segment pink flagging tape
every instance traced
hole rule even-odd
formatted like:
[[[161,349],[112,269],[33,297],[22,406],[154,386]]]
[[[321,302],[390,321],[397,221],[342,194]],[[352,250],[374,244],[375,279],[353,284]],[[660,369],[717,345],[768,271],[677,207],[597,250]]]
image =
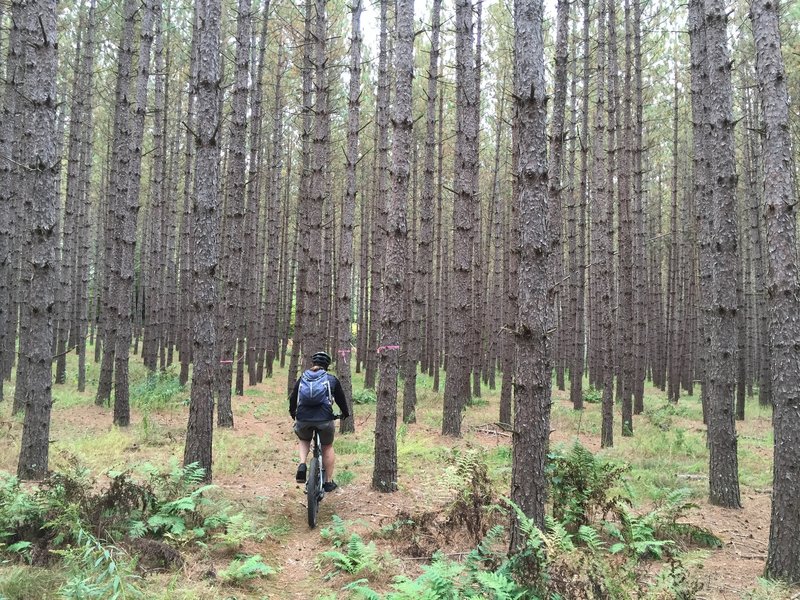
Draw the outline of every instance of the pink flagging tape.
[[[377,348],[376,353],[379,354],[384,351],[399,350],[401,346],[397,345],[384,345],[386,346],[381,346]]]
[[[347,355],[351,354],[351,349],[339,349],[338,348],[337,353],[345,364],[347,361]]]
[[[232,360],[220,360],[220,364],[232,364],[235,362]]]

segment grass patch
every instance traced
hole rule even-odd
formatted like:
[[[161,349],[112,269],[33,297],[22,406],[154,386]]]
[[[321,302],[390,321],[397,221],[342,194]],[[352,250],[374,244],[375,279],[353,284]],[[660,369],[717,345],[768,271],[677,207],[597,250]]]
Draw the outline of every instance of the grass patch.
[[[58,591],[65,580],[65,576],[59,570],[30,567],[13,567],[0,569],[0,598],[11,600],[30,600],[34,599],[47,600],[58,598]]]
[[[214,437],[214,473],[230,475],[240,472],[255,473],[265,460],[276,452],[275,448],[270,445],[268,433],[260,438],[239,438],[234,431],[220,428],[216,430]]]
[[[124,429],[114,426],[108,432],[95,432],[70,440],[60,440],[55,444],[56,448],[74,455],[84,465],[95,471],[103,471],[120,464],[124,459],[125,452],[132,444],[134,440],[132,429]],[[55,459],[55,465],[59,466],[59,458],[51,453],[51,460]]]
[[[335,450],[337,454],[366,454],[371,455],[373,448],[373,443],[350,438],[339,437],[335,442]]]
[[[94,399],[94,394],[90,392],[79,392],[75,389],[70,387],[54,386],[52,390],[53,406],[59,409],[66,409],[78,406],[93,404]]]
[[[342,486],[346,486],[350,484],[355,478],[355,473],[349,469],[345,468],[337,473],[335,478],[338,485]]]
[[[141,380],[130,387],[130,399],[131,405],[141,409],[152,410],[162,410],[168,408],[173,408],[181,404],[185,398],[187,391],[185,387],[181,385],[175,368],[171,367],[165,371],[161,371],[154,373],[149,373]]]
[[[794,594],[797,590],[782,582],[759,578],[755,589],[742,597],[746,600],[788,600],[795,597]]]

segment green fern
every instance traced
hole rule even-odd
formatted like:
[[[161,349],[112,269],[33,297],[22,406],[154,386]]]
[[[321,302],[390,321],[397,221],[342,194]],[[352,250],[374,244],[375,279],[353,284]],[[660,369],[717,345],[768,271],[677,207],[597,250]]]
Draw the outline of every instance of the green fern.
[[[223,581],[235,584],[239,584],[253,579],[266,577],[276,573],[275,569],[264,563],[260,555],[249,556],[245,559],[239,558],[234,559],[227,568],[220,572],[220,576]]]
[[[324,552],[319,556],[322,563],[329,562],[335,568],[331,576],[341,572],[352,574],[357,574],[365,571],[376,572],[380,570],[377,548],[373,542],[366,544],[360,536],[354,533],[350,537],[346,545],[340,548]]]
[[[605,544],[595,529],[588,526],[581,526],[578,531],[578,539],[586,545],[592,552],[600,552],[605,546]]]
[[[493,598],[497,600],[516,600],[523,597],[524,591],[512,580],[502,574],[494,572],[482,572],[477,575],[476,580],[480,586],[479,595],[480,598]]]
[[[562,523],[549,516],[545,516],[545,520],[551,544],[556,546],[561,552],[572,552],[575,548],[571,535]]]
[[[345,586],[343,589],[352,593],[365,600],[381,600],[381,595],[373,590],[368,585],[368,579],[359,579]]]
[[[332,515],[332,525],[321,530],[320,534],[322,538],[330,541],[336,548],[343,546],[348,540],[346,522],[337,515]]]

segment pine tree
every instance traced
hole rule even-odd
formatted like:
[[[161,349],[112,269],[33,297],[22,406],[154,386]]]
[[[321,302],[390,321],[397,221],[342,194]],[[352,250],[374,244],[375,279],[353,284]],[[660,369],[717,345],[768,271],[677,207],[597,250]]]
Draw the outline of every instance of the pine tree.
[[[217,336],[215,323],[217,296],[215,274],[219,261],[219,204],[218,191],[220,167],[219,154],[219,101],[221,72],[220,39],[220,0],[199,0],[197,4],[197,45],[198,51],[197,110],[196,159],[193,220],[194,245],[193,254],[193,364],[190,407],[184,455],[184,464],[197,464],[205,470],[205,479],[210,481],[212,477],[212,450],[215,377],[218,371]]]

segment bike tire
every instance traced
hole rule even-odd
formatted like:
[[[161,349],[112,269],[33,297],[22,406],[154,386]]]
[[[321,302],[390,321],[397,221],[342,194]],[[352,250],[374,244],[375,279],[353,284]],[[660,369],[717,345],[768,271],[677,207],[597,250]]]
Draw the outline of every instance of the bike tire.
[[[318,508],[320,493],[319,484],[320,486],[319,460],[315,458],[311,461],[309,469],[306,489],[307,495],[307,503],[308,523],[310,528],[315,528],[317,524]]]

